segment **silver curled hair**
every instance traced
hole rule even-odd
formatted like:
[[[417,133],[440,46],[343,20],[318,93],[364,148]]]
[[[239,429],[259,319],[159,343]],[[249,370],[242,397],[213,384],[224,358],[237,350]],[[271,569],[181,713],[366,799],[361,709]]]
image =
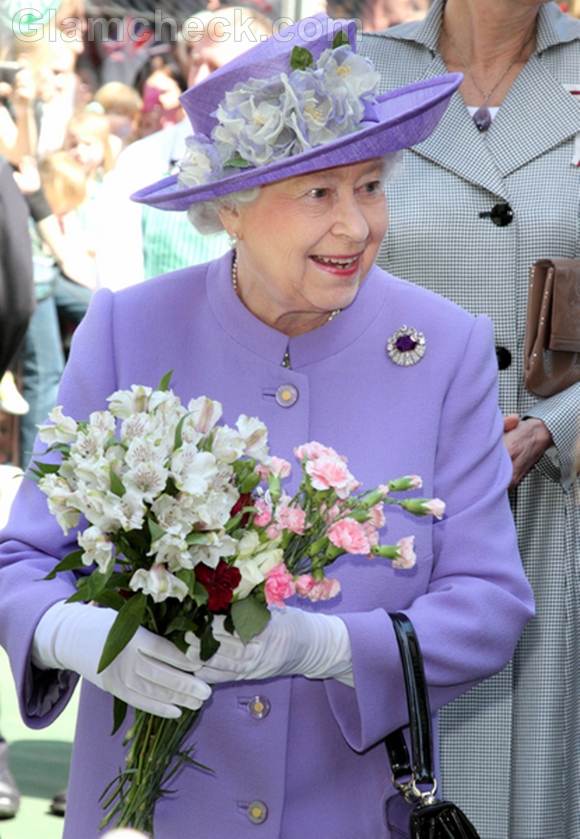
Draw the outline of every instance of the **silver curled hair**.
[[[253,202],[259,195],[261,187],[256,187],[251,189],[235,192],[218,198],[192,204],[187,211],[187,215],[190,222],[199,233],[209,235],[223,232],[224,228],[219,213],[224,209],[238,209]],[[401,151],[387,153],[383,157],[383,168],[382,179],[385,186],[396,175],[401,159]]]

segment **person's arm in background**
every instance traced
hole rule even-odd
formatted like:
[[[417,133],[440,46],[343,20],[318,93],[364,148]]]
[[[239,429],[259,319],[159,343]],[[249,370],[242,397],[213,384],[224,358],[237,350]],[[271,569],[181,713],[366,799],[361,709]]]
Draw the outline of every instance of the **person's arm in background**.
[[[148,180],[146,159],[137,143],[128,147],[120,156],[114,169],[106,176],[100,192],[95,202],[94,211],[96,221],[94,235],[97,268],[98,286],[115,290],[144,281],[144,269],[142,223],[142,211],[141,206],[130,200],[130,195]]]
[[[11,168],[8,162],[0,157],[0,373],[4,372],[21,341],[34,308],[34,295],[31,247],[28,231],[28,212],[26,204],[14,180]]]
[[[565,489],[571,488],[577,474],[575,466],[575,453],[578,439],[580,412],[580,382],[557,394],[540,401],[529,409],[522,420],[512,415],[505,419],[505,442],[511,458],[514,472],[511,486],[516,486],[554,445],[557,457],[550,459],[557,477]]]
[[[14,172],[14,177],[29,207],[31,216],[43,241],[48,247],[56,263],[67,278],[89,289],[94,290],[94,270],[93,263],[77,244],[75,239],[64,234],[58,219],[53,213],[43,191],[35,160],[26,156],[21,162],[19,171]]]
[[[12,112],[4,105],[0,105],[0,154],[7,158],[12,165],[19,166],[24,156],[35,156],[38,137],[34,109],[36,90],[31,72],[27,69],[22,69],[17,74],[14,81],[14,86],[3,84],[0,94],[3,98],[9,98]]]

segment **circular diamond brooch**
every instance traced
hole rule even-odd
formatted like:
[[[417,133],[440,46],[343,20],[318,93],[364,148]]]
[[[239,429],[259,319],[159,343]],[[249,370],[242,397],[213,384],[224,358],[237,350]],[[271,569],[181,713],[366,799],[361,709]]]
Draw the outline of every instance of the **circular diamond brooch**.
[[[390,359],[399,366],[409,366],[418,363],[424,355],[426,347],[426,340],[424,334],[415,329],[402,325],[388,340],[386,347],[386,351]]]

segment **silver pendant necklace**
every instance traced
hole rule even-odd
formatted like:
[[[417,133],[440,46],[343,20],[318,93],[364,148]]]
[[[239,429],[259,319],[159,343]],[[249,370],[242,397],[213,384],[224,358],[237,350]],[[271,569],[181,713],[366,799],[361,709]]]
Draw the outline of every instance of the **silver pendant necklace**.
[[[231,273],[232,286],[237,296],[240,297],[238,282],[238,275],[237,252],[234,250]],[[291,363],[289,350],[289,346],[285,352],[282,359],[281,366],[288,369],[291,369]],[[331,322],[342,310],[339,308],[331,311],[326,322],[327,323]]]
[[[474,86],[484,99],[483,103],[479,106],[473,115],[472,118],[476,126],[481,133],[486,132],[491,125],[492,121],[491,112],[488,103],[495,92],[516,64],[529,45],[535,37],[535,22],[531,34],[491,90],[487,93],[481,89],[457,45],[448,33],[444,31],[445,36],[458,55],[462,62],[462,67],[469,76]]]

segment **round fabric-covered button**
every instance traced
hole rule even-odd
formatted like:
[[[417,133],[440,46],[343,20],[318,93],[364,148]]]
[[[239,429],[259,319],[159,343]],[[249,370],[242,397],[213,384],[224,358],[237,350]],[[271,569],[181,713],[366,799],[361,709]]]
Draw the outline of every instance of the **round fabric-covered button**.
[[[271,707],[270,701],[266,697],[260,696],[254,696],[248,704],[248,711],[253,718],[259,720],[264,719],[270,713]]]
[[[288,408],[292,406],[297,402],[299,395],[298,389],[293,384],[284,384],[279,386],[276,392],[276,402],[282,407]]]
[[[247,810],[247,814],[250,821],[254,824],[261,824],[268,818],[268,808],[264,802],[257,800],[249,803]]]

